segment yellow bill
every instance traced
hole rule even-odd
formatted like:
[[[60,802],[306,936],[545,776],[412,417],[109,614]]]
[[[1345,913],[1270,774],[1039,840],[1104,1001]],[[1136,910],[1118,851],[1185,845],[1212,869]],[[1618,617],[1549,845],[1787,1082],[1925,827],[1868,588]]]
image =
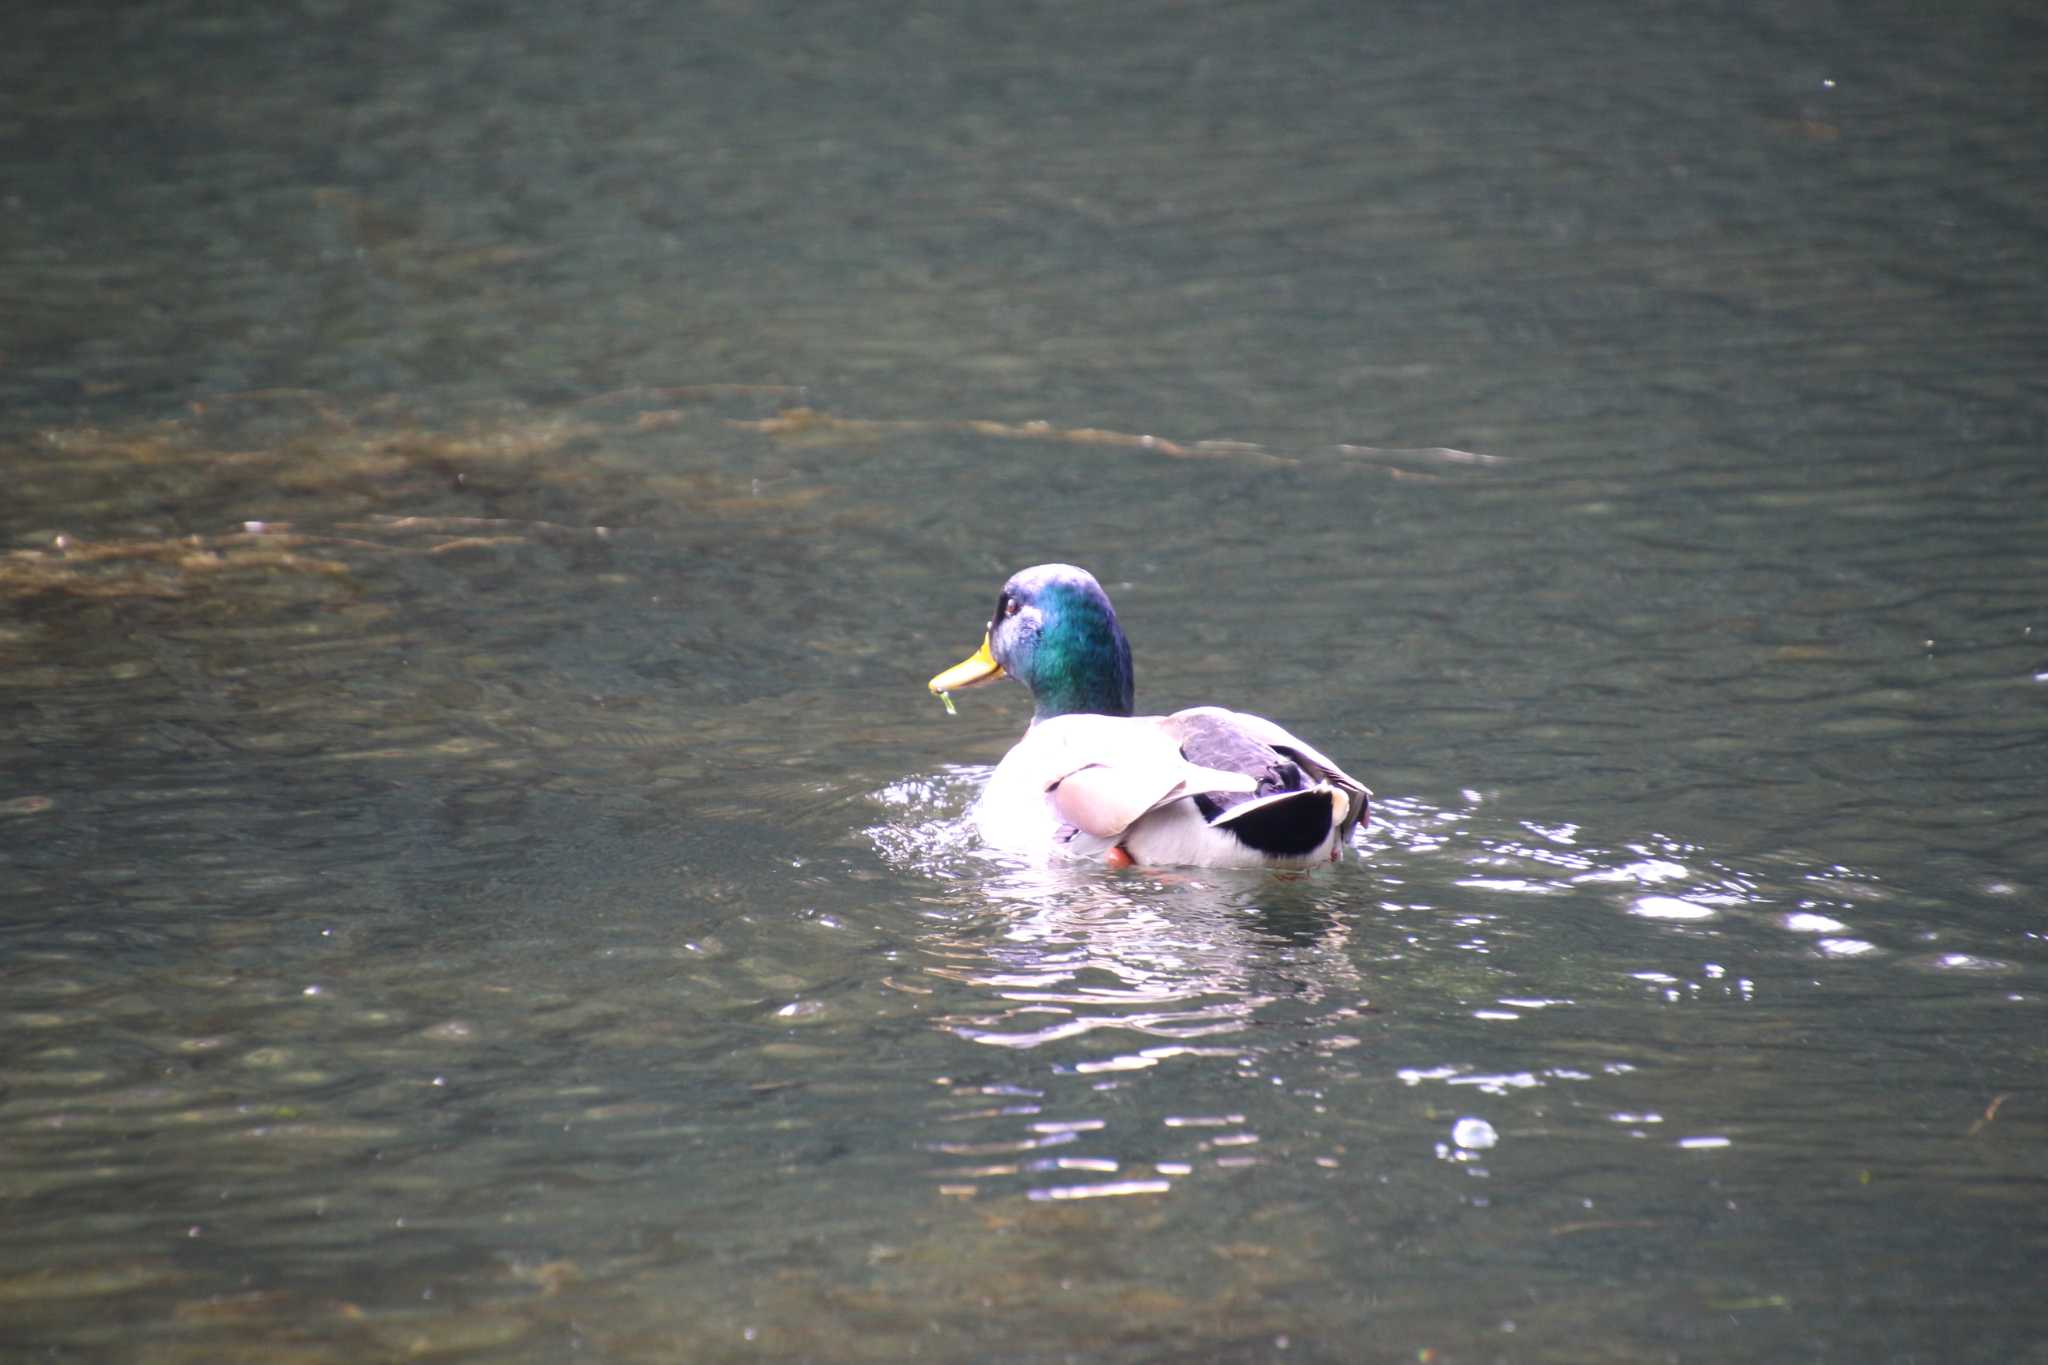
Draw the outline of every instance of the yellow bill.
[[[989,640],[986,633],[982,644],[974,654],[960,663],[932,678],[928,684],[930,692],[942,695],[947,692],[977,685],[1003,677],[1005,672],[993,657]]]

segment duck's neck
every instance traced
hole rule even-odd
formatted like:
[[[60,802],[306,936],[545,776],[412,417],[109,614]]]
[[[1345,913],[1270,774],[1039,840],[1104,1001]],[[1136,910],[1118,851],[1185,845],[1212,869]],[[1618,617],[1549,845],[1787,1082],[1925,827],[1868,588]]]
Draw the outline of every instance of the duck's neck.
[[[1111,617],[1106,630],[1065,631],[1040,639],[1033,661],[1032,691],[1035,708],[1034,721],[1075,713],[1092,713],[1130,717],[1135,705],[1129,644]]]

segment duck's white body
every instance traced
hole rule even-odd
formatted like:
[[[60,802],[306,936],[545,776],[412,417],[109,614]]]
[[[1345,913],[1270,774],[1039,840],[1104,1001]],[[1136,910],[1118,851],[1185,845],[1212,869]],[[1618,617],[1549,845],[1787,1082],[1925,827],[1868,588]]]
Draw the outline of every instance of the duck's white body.
[[[1043,859],[1124,860],[1145,865],[1220,866],[1309,866],[1339,859],[1349,834],[1365,813],[1369,792],[1321,753],[1270,720],[1221,708],[1203,706],[1165,716],[1137,717],[1073,714],[1037,721],[999,764],[975,809],[978,829],[990,845]],[[1307,829],[1279,852],[1247,842],[1234,827],[1263,813],[1269,824],[1284,820]],[[1235,759],[1237,767],[1209,766],[1194,758]],[[1223,809],[1206,813],[1198,796]]]

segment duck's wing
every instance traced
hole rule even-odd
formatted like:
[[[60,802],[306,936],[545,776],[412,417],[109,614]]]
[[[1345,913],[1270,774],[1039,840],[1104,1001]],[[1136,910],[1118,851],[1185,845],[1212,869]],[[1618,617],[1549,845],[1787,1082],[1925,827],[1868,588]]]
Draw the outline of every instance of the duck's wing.
[[[1255,790],[1255,781],[1245,775],[1182,762],[1175,765],[1124,766],[1092,764],[1068,774],[1051,792],[1053,804],[1063,819],[1089,835],[1105,838],[1118,837],[1143,817],[1162,806],[1194,796],[1227,793],[1249,793]]]
[[[1235,807],[1282,798],[1324,782],[1343,795],[1345,809],[1336,822],[1345,835],[1366,815],[1370,791],[1319,750],[1276,723],[1261,716],[1217,707],[1196,707],[1163,718],[1166,731],[1176,739],[1183,755],[1193,764],[1245,774],[1255,779],[1252,798],[1223,796],[1212,803],[1211,819],[1220,823],[1231,818]]]
[[[1257,779],[1248,774],[1189,760],[1163,717],[1114,717],[1092,714],[1073,714],[1036,723],[1004,761],[1008,782],[1040,791],[1062,821],[1091,836],[1112,840],[1154,809],[1199,794],[1249,794],[1257,791]]]

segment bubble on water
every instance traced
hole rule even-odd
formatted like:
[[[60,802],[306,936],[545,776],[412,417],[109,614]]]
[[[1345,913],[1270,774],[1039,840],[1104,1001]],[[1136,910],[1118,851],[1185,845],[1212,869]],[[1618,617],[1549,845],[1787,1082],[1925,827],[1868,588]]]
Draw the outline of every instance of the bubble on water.
[[[1491,1124],[1480,1118],[1470,1116],[1459,1119],[1452,1128],[1452,1140],[1459,1148],[1469,1150],[1481,1150],[1493,1148],[1498,1140],[1498,1134]]]

